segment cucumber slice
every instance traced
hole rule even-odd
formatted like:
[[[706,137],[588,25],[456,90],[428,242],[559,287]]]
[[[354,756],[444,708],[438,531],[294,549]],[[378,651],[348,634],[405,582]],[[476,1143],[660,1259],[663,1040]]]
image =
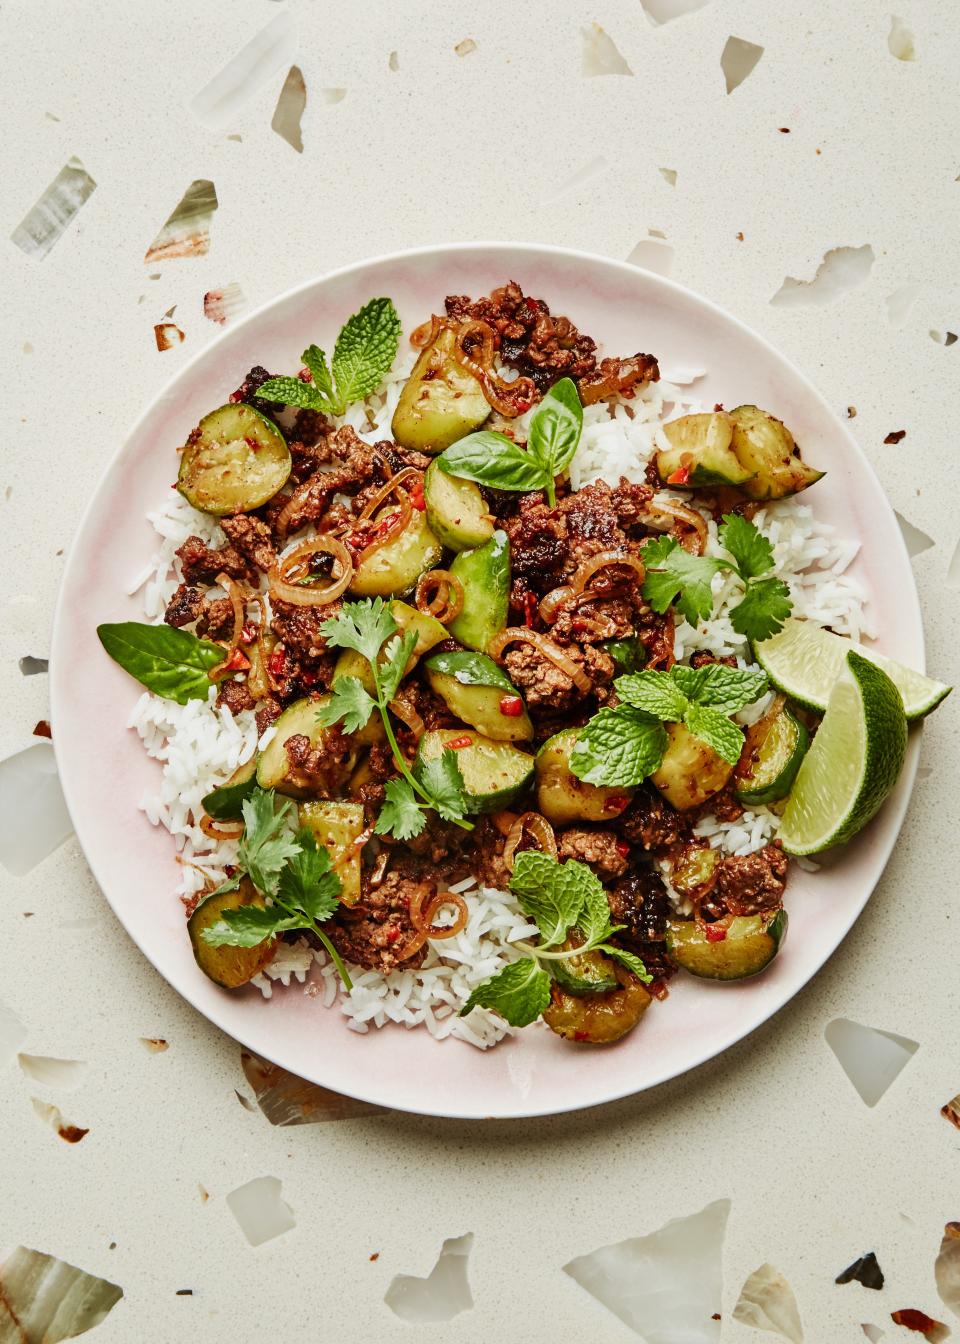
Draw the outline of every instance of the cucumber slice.
[[[310,801],[299,804],[298,812],[300,825],[311,831],[319,847],[325,848],[330,856],[331,864],[341,881],[340,901],[346,905],[354,905],[360,897],[361,883],[361,850],[354,844],[364,829],[364,809],[362,804],[336,801]]]
[[[723,412],[688,414],[663,426],[663,432],[671,445],[670,449],[657,452],[655,459],[658,474],[663,485],[695,488],[720,485],[741,487],[753,476],[753,471],[740,462],[731,446],[734,428],[731,417]]]
[[[194,956],[199,967],[212,981],[224,988],[235,989],[247,983],[269,963],[275,952],[278,940],[274,938],[253,947],[213,946],[202,938],[203,930],[212,927],[220,918],[223,911],[235,909],[248,905],[265,906],[265,899],[247,878],[243,878],[237,889],[209,897],[198,906],[188,921],[188,931]]]
[[[399,600],[394,600],[389,607],[401,635],[412,629],[416,634],[417,640],[403,676],[408,675],[417,664],[422,654],[443,640],[449,638],[447,629],[435,618]],[[338,658],[333,675],[333,682],[344,676],[356,676],[371,695],[376,693],[369,661],[355,650],[343,650]]]
[[[721,855],[719,851],[707,845],[688,844],[681,847],[679,855],[673,859],[670,874],[671,886],[683,896],[706,896],[715,884]]]
[[[424,478],[424,497],[428,522],[433,532],[444,546],[458,552],[482,546],[491,538],[494,528],[493,521],[477,483],[447,475],[435,460],[428,468]]]
[[[497,530],[484,546],[458,554],[450,565],[450,573],[459,579],[464,588],[464,601],[462,611],[449,625],[450,634],[460,643],[474,650],[485,651],[491,640],[506,624],[509,602],[510,572],[509,540],[505,532]]]
[[[750,477],[741,487],[749,497],[758,500],[775,500],[798,493],[822,478],[826,473],[811,468],[803,463],[792,435],[783,423],[754,405],[741,405],[728,414],[734,425],[732,449],[744,469],[749,471]]]
[[[632,798],[633,790],[619,787],[596,786],[580,780],[570,769],[569,761],[578,736],[578,728],[570,728],[553,735],[541,747],[536,758],[537,808],[553,825],[562,825],[579,821],[610,822],[622,813]]]
[[[508,806],[528,786],[533,774],[533,758],[508,743],[495,741],[469,730],[447,729],[428,732],[422,737],[418,751],[417,762],[440,759],[444,748],[454,743],[464,743],[454,748],[463,778],[468,812],[475,813],[498,811]]]
[[[740,758],[747,763],[743,770],[738,766],[736,776],[738,781],[733,793],[739,801],[749,804],[770,804],[788,796],[810,741],[808,730],[785,708],[768,723],[762,720],[747,730],[745,754]]]
[[[491,410],[479,381],[456,360],[456,330],[444,326],[434,342],[423,350],[405,384],[392,419],[392,437],[403,447],[429,453],[438,453],[460,438],[478,428],[489,415]]]
[[[606,1044],[616,1041],[635,1028],[654,999],[640,980],[622,966],[615,966],[613,971],[619,985],[613,992],[584,995],[572,994],[555,982],[551,990],[551,1002],[542,1015],[545,1023],[562,1038],[584,1044]]]
[[[698,806],[723,788],[733,771],[733,767],[680,723],[666,723],[668,744],[660,765],[650,777],[651,781],[676,811],[687,811]]]
[[[451,652],[434,655],[425,663],[431,688],[441,697],[452,713],[488,737],[498,741],[529,741],[534,735],[533,726],[520,694],[496,663],[486,655],[473,652]]]
[[[226,783],[213,790],[202,799],[202,805],[207,815],[216,820],[239,820],[242,816],[242,804],[251,794],[257,783],[257,758],[255,754],[250,760],[239,767]]]
[[[350,583],[349,592],[359,596],[390,596],[407,592],[412,589],[421,575],[437,564],[442,554],[442,547],[427,523],[425,512],[413,510],[410,521],[399,535],[374,551],[357,566]],[[396,510],[388,504],[376,514],[374,522],[382,522]]]
[[[284,437],[274,423],[245,403],[225,405],[205,416],[189,437],[182,451],[177,487],[190,504],[202,511],[217,516],[252,511],[270,500],[287,481],[291,468],[291,457]]]
[[[260,754],[257,766],[257,783],[263,789],[272,789],[289,796],[300,798],[315,796],[331,797],[341,791],[357,762],[361,746],[368,745],[382,729],[378,718],[373,718],[360,733],[345,735],[336,727],[324,727],[318,721],[317,712],[331,697],[326,696],[315,699],[306,698],[296,701],[275,721],[276,734]],[[321,781],[298,778],[289,761],[284,744],[293,735],[305,735],[314,749],[324,744],[331,748],[325,775]]]
[[[612,658],[619,674],[629,674],[642,670],[646,663],[646,650],[642,642],[636,637],[608,640],[600,643],[600,647]]]
[[[782,945],[787,929],[787,912],[779,909],[775,914],[733,918],[722,941],[710,942],[697,922],[668,918],[666,936],[667,949],[674,961],[696,977],[724,981],[741,980],[759,974],[770,964]]]
[[[578,996],[611,992],[619,989],[619,982],[614,973],[614,964],[611,959],[596,951],[591,951],[562,960],[551,961],[550,968],[556,982],[566,993]],[[562,950],[568,950],[572,945],[567,941]]]

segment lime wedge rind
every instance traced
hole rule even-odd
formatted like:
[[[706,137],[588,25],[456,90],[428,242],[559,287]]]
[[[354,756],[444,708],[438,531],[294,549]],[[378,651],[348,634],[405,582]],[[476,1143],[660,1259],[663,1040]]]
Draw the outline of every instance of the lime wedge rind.
[[[883,670],[899,689],[908,722],[915,722],[925,717],[944,700],[952,688],[854,642],[807,621],[791,618],[777,635],[754,645],[754,656],[776,688],[789,696],[794,702],[818,713],[825,712],[833,685],[843,668],[847,653],[852,651]]]

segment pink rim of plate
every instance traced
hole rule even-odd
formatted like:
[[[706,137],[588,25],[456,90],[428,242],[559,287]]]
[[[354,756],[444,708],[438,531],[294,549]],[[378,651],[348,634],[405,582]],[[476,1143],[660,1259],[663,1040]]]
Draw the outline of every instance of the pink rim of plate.
[[[791,928],[785,951],[763,976],[733,987],[676,978],[668,1002],[652,1006],[640,1028],[615,1046],[591,1049],[562,1042],[540,1026],[487,1051],[394,1026],[358,1035],[336,1009],[327,1010],[295,983],[266,1003],[254,988],[231,994],[208,982],[193,962],[175,882],[174,846],[165,831],[150,826],[136,805],[157,768],[125,723],[142,689],[102,652],[94,628],[101,621],[143,619],[138,600],[123,594],[155,549],[156,538],[143,515],[159,506],[174,474],[175,449],[203,412],[227,397],[253,363],[290,371],[309,341],[330,342],[346,316],[375,294],[391,294],[407,330],[440,306],[445,293],[482,293],[512,278],[599,339],[605,352],[632,353],[639,343],[658,354],[665,378],[679,366],[707,368],[695,391],[705,403],[753,401],[779,414],[794,431],[808,461],[828,469],[827,481],[809,495],[816,514],[863,543],[853,570],[869,586],[880,651],[923,669],[922,626],[912,570],[895,516],[872,469],[850,433],[800,371],[756,333],[709,301],[662,277],[602,256],[535,244],[467,243],[421,248],[352,265],[291,289],[225,331],[174,376],[143,414],[109,464],[82,518],[67,561],[55,616],[50,666],[53,737],[64,792],[86,860],[119,920],[146,956],[177,991],[217,1026],[263,1057],[327,1088],[393,1109],[458,1118],[521,1117],[564,1112],[615,1100],[668,1080],[718,1055],[764,1022],[804,986],[841,942],[869,898],[896,842],[911,793],[919,751],[914,731],[898,787],[873,825],[814,874],[793,869],[787,899]]]

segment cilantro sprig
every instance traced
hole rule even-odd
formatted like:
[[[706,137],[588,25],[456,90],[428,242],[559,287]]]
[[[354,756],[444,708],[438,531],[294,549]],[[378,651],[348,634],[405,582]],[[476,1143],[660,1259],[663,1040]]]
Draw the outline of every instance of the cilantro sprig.
[[[672,603],[692,626],[711,617],[714,603],[711,581],[721,571],[734,571],[745,585],[744,597],[730,611],[731,624],[749,640],[765,640],[781,629],[792,608],[788,585],[783,580],[768,574],[774,563],[773,546],[752,522],[737,514],[726,514],[719,530],[719,541],[731,558],[692,555],[682,548],[675,538],[666,535],[645,543],[642,550],[646,573],[642,592],[656,613],[664,613]]]
[[[326,848],[318,847],[312,832],[305,827],[293,832],[288,825],[292,804],[288,799],[278,805],[273,791],[255,788],[242,805],[244,831],[238,846],[236,872],[216,889],[213,896],[236,889],[245,875],[270,902],[267,906],[246,905],[233,909],[224,909],[216,922],[202,931],[201,937],[212,946],[254,947],[284,932],[302,929],[315,933],[331,957],[348,992],[352,987],[351,979],[333,943],[320,925],[330,919],[338,907],[342,884],[331,864]]]
[[[512,491],[545,490],[550,508],[556,505],[555,480],[568,466],[574,455],[582,432],[583,410],[576,386],[570,378],[562,378],[547,392],[531,419],[526,450],[498,431],[482,430],[464,437],[443,452],[438,459],[439,466],[447,474],[472,480],[493,488]]]
[[[336,341],[330,367],[324,350],[312,343],[302,354],[302,360],[311,376],[311,382],[291,377],[278,377],[270,379],[257,389],[257,396],[286,405],[312,409],[338,416],[343,414],[348,404],[365,398],[376,389],[393,364],[398,349],[401,323],[390,298],[375,298],[350,317],[341,329]]]
[[[446,747],[438,759],[424,762],[412,771],[398,745],[388,709],[397,691],[417,641],[413,630],[402,634],[383,598],[344,603],[338,615],[325,621],[320,629],[328,645],[355,650],[370,662],[375,691],[372,697],[358,678],[349,676],[336,679],[329,702],[318,711],[318,720],[326,726],[341,722],[348,733],[360,730],[375,712],[379,712],[390,748],[401,777],[387,782],[384,803],[375,827],[376,834],[391,834],[401,840],[413,838],[425,829],[427,809],[469,831],[474,827],[465,818],[464,780],[454,751]]]
[[[509,885],[525,914],[536,923],[541,937],[537,943],[519,942],[513,945],[524,954],[473,990],[460,1015],[464,1016],[479,1006],[495,1010],[510,1024],[519,1028],[534,1022],[550,1004],[552,979],[561,979],[556,969],[589,951],[599,951],[620,962],[645,982],[652,980],[639,957],[607,942],[625,926],[612,924],[609,905],[602,884],[589,867],[573,859],[562,863],[532,849],[518,853]],[[578,937],[578,945],[567,950],[560,947],[574,930]]]

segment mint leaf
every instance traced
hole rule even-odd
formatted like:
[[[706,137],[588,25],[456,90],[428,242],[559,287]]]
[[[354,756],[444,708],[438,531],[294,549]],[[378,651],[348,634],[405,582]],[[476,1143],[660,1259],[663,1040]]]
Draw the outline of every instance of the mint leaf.
[[[494,1010],[512,1026],[523,1027],[535,1021],[549,1006],[551,996],[550,977],[534,960],[524,959],[507,966],[472,992],[459,1016],[465,1016],[478,1006]]]
[[[739,759],[743,747],[744,737],[743,731],[720,711],[710,706],[691,704],[684,718],[684,723],[691,733],[702,741],[729,764],[735,765]]]
[[[224,910],[219,920],[201,932],[202,939],[212,946],[255,947],[281,932],[302,927],[305,921],[277,907],[264,908],[254,905],[247,905],[232,909]]]
[[[620,677],[614,683],[617,694],[623,702],[653,715],[662,721],[678,721],[682,719],[687,703],[686,696],[669,672],[651,670]]]
[[[613,934],[614,928],[611,922],[609,902],[602,883],[588,867],[589,879],[582,879],[583,897],[583,905],[577,920],[577,927],[582,933],[585,939],[583,950],[588,950],[603,942]],[[562,866],[567,869],[573,861],[568,861]]]
[[[640,957],[622,948],[603,943],[598,949],[618,961],[640,979],[643,983],[647,984],[651,982],[653,978],[647,971],[644,963]]]
[[[257,390],[256,395],[270,401],[296,407],[323,410],[330,409],[318,390],[313,384],[304,382],[297,378],[281,376],[267,380]]]
[[[634,787],[656,770],[661,761],[667,745],[667,734],[661,722],[644,711],[627,706],[601,709],[578,734],[578,738],[570,757],[570,767],[574,774],[588,783],[606,786]]]
[[[664,536],[646,543],[641,549],[646,572],[642,593],[656,612],[664,613],[672,602],[692,626],[710,617],[713,609],[712,579],[720,570],[730,567],[728,562],[710,557],[693,555],[682,548],[674,537]]]
[[[773,546],[767,537],[750,521],[738,514],[725,514],[718,534],[720,543],[734,559],[741,577],[744,581],[766,573],[773,565],[774,555]]]
[[[238,847],[238,867],[248,874],[256,887],[262,892],[271,895],[275,893],[280,873],[287,859],[299,852],[299,844],[286,827],[286,818],[293,804],[287,799],[276,809],[274,791],[257,789],[241,804],[245,830]]]
[[[563,377],[555,384],[544,397],[530,421],[528,448],[540,461],[551,480],[562,472],[569,464],[577,448],[582,430],[583,410],[575,383],[569,377]]]
[[[408,840],[420,834],[426,825],[426,818],[410,784],[404,779],[390,779],[385,786],[385,802],[380,812],[374,829],[377,835],[392,835],[399,840]]]
[[[443,452],[438,459],[439,466],[446,474],[475,481],[493,488],[511,491],[532,491],[545,488],[552,477],[539,459],[499,432],[482,430],[464,437]]]
[[[401,323],[390,298],[376,298],[369,302],[347,320],[337,338],[332,359],[332,369],[337,388],[336,413],[342,414],[347,404],[365,398],[376,389],[393,364],[398,349]]]
[[[339,876],[331,870],[330,857],[325,847],[318,847],[314,836],[309,829],[301,828],[295,836],[300,851],[291,856],[280,875],[276,896],[277,900],[304,912],[310,921],[318,923],[327,920],[337,910],[342,885]]]
[[[314,386],[331,405],[335,399],[335,394],[332,376],[328,366],[325,352],[315,344],[311,344],[302,354],[302,362],[309,370],[312,376]]]
[[[338,722],[342,722],[343,731],[348,734],[359,731],[367,722],[376,708],[376,703],[366,690],[359,678],[351,676],[341,676],[333,684],[329,701],[318,708],[316,715],[317,721],[325,726],[330,726]]]
[[[721,664],[708,664],[698,669],[690,669],[677,666],[672,671],[677,683],[691,702],[711,706],[727,714],[735,713],[758,699],[768,687],[767,676],[760,670],[731,668]],[[697,683],[685,675],[693,671]]]
[[[387,703],[392,700],[398,688],[417,643],[417,632],[412,629],[390,639],[383,651],[383,660],[375,665],[375,674],[382,700]]]
[[[587,866],[574,860],[562,863],[536,850],[525,850],[517,854],[509,886],[511,891],[518,896],[521,906],[536,922],[541,934],[543,949],[563,941],[568,930],[578,921],[590,885],[598,881]]]
[[[360,653],[374,665],[382,644],[396,632],[398,628],[389,608],[380,597],[371,600],[345,602],[337,615],[323,622],[319,628],[328,646],[350,648]]]
[[[208,674],[224,657],[223,646],[201,639],[188,631],[164,625],[153,625],[137,622],[114,623],[97,626],[97,634],[105,650],[118,664],[155,694],[183,705],[192,699],[207,699],[211,684]]]
[[[750,581],[742,601],[730,611],[730,618],[734,629],[752,641],[760,641],[768,638],[781,630],[792,609],[792,603],[788,586],[782,579],[770,577]]]
[[[445,746],[439,758],[421,761],[417,771],[417,778],[431,799],[431,805],[444,820],[455,820],[463,817],[465,811],[464,782],[456,752]]]

